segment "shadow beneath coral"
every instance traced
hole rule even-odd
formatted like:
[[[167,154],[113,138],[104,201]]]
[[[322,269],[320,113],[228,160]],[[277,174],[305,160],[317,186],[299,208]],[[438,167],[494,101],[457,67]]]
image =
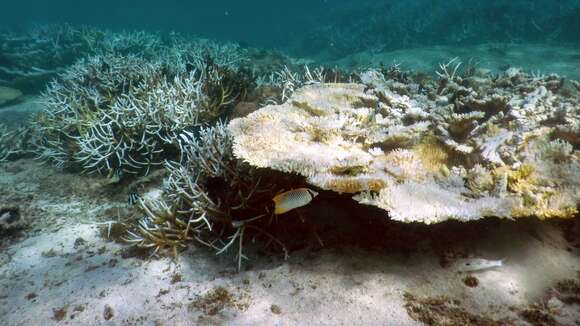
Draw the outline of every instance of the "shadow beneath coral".
[[[303,264],[304,260],[318,259],[330,253],[335,259],[349,261],[355,254],[356,259],[373,257],[378,260],[390,259],[412,260],[418,257],[436,259],[436,268],[449,268],[455,260],[470,257],[484,257],[490,259],[506,259],[517,265],[519,259],[525,260],[536,255],[533,251],[534,246],[554,246],[560,251],[580,257],[580,219],[576,217],[568,220],[547,220],[543,221],[533,218],[521,218],[517,220],[490,218],[469,222],[451,221],[430,225],[418,223],[403,223],[390,220],[386,212],[376,208],[358,204],[346,196],[323,192],[308,206],[279,216],[270,224],[262,225],[265,231],[275,236],[286,248],[290,256],[289,260],[285,261],[283,251],[280,246],[269,239],[258,235],[248,237],[243,249],[248,261],[243,264],[243,271],[254,271],[267,270],[286,264]],[[233,269],[237,248],[215,260],[227,270],[228,259]]]
[[[408,257],[420,254],[434,255],[439,259],[440,267],[446,267],[456,259],[477,255],[477,248],[486,243],[492,242],[503,234],[527,234],[532,241],[544,241],[539,233],[545,223],[561,231],[568,242],[567,251],[578,251],[580,247],[580,220],[578,216],[569,220],[540,221],[534,218],[523,218],[516,220],[489,218],[469,222],[451,221],[430,225],[419,223],[403,223],[390,220],[386,212],[377,208],[357,204],[347,196],[342,196],[332,193],[322,193],[312,204],[302,209],[279,216],[276,221],[267,227],[266,231],[276,236],[287,248],[291,254],[301,252],[311,253],[322,250],[341,252],[357,249],[364,255],[371,253],[378,253]],[[258,243],[247,248],[258,253],[261,257],[267,257],[277,250],[269,251]],[[259,258],[252,263],[253,268],[259,268]]]

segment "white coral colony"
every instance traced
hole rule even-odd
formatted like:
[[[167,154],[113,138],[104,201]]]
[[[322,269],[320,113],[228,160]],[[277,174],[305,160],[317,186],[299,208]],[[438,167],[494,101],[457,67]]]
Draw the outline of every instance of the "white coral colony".
[[[303,175],[310,184],[322,189],[351,194],[357,202],[385,209],[392,219],[405,222],[437,223],[450,219],[468,221],[490,216],[509,218],[532,216],[540,218],[568,218],[575,215],[580,201],[580,154],[578,150],[580,135],[580,96],[577,91],[559,92],[564,82],[555,75],[539,78],[516,71],[510,71],[494,79],[488,75],[477,76],[441,75],[439,80],[419,83],[409,79],[402,81],[388,80],[378,71],[369,71],[360,76],[364,84],[312,84],[296,90],[286,102],[280,105],[269,105],[243,118],[233,120],[228,126],[234,137],[234,154],[254,166]]]

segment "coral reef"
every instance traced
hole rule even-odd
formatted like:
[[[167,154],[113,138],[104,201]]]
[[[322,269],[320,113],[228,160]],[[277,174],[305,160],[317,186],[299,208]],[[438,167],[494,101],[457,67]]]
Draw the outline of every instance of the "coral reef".
[[[31,92],[41,91],[45,87],[46,83],[57,76],[78,60],[91,56],[121,56],[136,55],[154,61],[160,58],[170,62],[166,68],[174,73],[185,69],[184,65],[196,62],[198,66],[209,55],[219,66],[231,68],[238,67],[245,51],[239,45],[232,43],[219,44],[212,41],[176,33],[164,34],[138,31],[130,32],[116,32],[89,27],[78,27],[66,24],[54,24],[52,25],[42,25],[22,31],[1,31],[0,36],[0,84]]]
[[[308,204],[318,191],[307,188],[305,182],[321,189],[350,194],[357,202],[385,209],[394,221],[436,223],[451,219],[468,221],[490,216],[513,218],[526,216],[567,218],[577,213],[579,181],[579,92],[576,85],[556,76],[529,75],[512,68],[499,76],[485,73],[471,63],[464,66],[457,58],[441,65],[434,78],[421,73],[403,72],[397,64],[359,74],[311,67],[281,57],[279,72],[273,73],[267,63],[248,66],[249,53],[258,57],[264,54],[232,44],[219,44],[176,34],[114,33],[89,29],[71,33],[86,40],[74,52],[83,58],[57,74],[43,95],[45,110],[34,119],[38,134],[0,130],[0,160],[12,159],[29,151],[32,142],[38,157],[63,167],[111,176],[105,183],[129,185],[131,201],[137,202],[144,215],[123,240],[139,247],[154,248],[153,255],[166,250],[174,254],[192,240],[222,253],[237,246],[238,269],[245,258],[241,249],[249,236],[285,248],[268,226],[284,208],[274,206],[282,191],[301,189],[310,196],[291,208]],[[162,166],[168,175],[162,192],[144,193],[138,178],[124,183],[126,176],[143,176]],[[237,116],[227,127],[222,121]],[[17,145],[16,138],[29,140]]]
[[[164,54],[154,60],[140,56],[110,54],[93,56],[78,62],[59,75],[58,79],[52,82],[43,96],[46,108],[36,119],[36,124],[42,130],[38,156],[53,162],[60,167],[79,165],[84,171],[110,174],[119,171],[127,173],[147,173],[151,167],[160,165],[163,160],[177,154],[178,135],[184,131],[214,120],[225,114],[251,90],[253,80],[249,73],[234,68],[236,55],[221,56],[219,60],[214,60],[209,53],[219,54],[219,47],[214,46],[202,57],[202,49],[198,49],[197,56],[190,57],[192,52]]]
[[[89,56],[81,59],[71,66],[61,71],[44,92],[43,99],[46,108],[36,119],[36,126],[41,129],[38,156],[62,168],[80,168],[87,172],[105,174],[147,174],[152,167],[158,167],[166,159],[174,159],[179,155],[178,135],[185,131],[191,131],[204,124],[258,107],[260,102],[280,102],[286,99],[297,87],[338,77],[338,73],[330,73],[325,80],[326,73],[322,68],[311,70],[305,66],[304,71],[297,74],[286,68],[275,74],[266,74],[267,63],[247,66],[249,50],[232,43],[220,44],[206,40],[176,34],[162,35],[136,32],[114,33],[99,30],[100,37],[91,37]]]
[[[536,77],[512,68],[498,77],[469,69],[459,74],[460,63],[452,61],[442,65],[437,80],[414,78],[413,74],[393,74],[387,77],[379,71],[371,70],[360,74],[361,84],[313,84],[297,90],[284,104],[267,106],[243,118],[235,119],[228,125],[234,137],[234,155],[254,166],[302,175],[311,184],[323,189],[343,193],[351,193],[358,202],[387,210],[392,219],[407,222],[435,223],[451,219],[467,221],[489,216],[512,218],[530,216],[545,218],[574,216],[580,201],[580,164],[576,141],[580,131],[580,96],[578,92],[563,91],[564,80],[554,75]]]
[[[322,69],[294,73],[288,68],[277,74],[269,74],[269,61],[247,66],[248,55],[261,56],[266,55],[231,43],[222,44],[172,33],[168,35],[134,32],[114,33],[99,30],[79,61],[60,71],[42,95],[44,110],[34,118],[33,126],[40,131],[34,135],[35,152],[40,159],[51,162],[57,167],[109,176],[94,187],[122,185],[129,193],[130,204],[136,203],[146,216],[132,226],[122,224],[130,230],[124,240],[139,247],[153,248],[153,254],[168,250],[175,255],[191,240],[211,247],[222,253],[238,244],[238,267],[243,260],[242,245],[248,236],[267,239],[283,248],[282,244],[259,225],[270,222],[274,212],[272,199],[283,184],[287,185],[274,171],[260,172],[232,156],[231,138],[224,124],[219,122],[241,111],[239,107],[256,107],[263,101],[280,101],[302,85],[324,80]],[[168,174],[163,192],[147,193],[142,183],[144,175],[157,176],[156,168]],[[289,58],[280,57],[280,65],[294,64]]]
[[[216,250],[219,255],[237,243],[238,249],[237,254],[238,270],[245,257],[242,252],[244,237],[250,235],[255,239],[263,237],[284,247],[276,238],[261,228],[273,214],[271,200],[284,182],[274,173],[257,170],[234,158],[232,150],[232,138],[225,124],[217,123],[214,127],[200,129],[197,134],[186,132],[180,135],[181,160],[166,163],[169,175],[165,181],[165,194],[140,199],[139,203],[146,216],[140,220],[135,229],[130,231],[125,241],[141,247],[154,248],[153,254],[163,250],[169,250],[177,258],[177,251],[189,242],[193,241]]]

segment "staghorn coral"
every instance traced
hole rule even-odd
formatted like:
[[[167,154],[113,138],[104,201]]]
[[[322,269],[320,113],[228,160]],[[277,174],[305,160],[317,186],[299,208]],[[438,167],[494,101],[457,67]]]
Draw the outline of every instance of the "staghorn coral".
[[[98,56],[80,61],[60,76],[60,80],[52,82],[44,95],[45,111],[36,118],[36,123],[42,131],[43,137],[39,151],[39,156],[57,163],[69,165],[77,163],[87,170],[107,173],[114,170],[132,167],[136,171],[149,166],[147,162],[156,161],[154,154],[161,151],[161,133],[154,133],[155,129],[162,131],[161,125],[153,123],[166,115],[155,111],[179,109],[174,107],[150,107],[148,102],[161,104],[164,98],[159,98],[160,91],[165,86],[163,82],[162,66],[135,56]],[[180,104],[191,100],[188,95]],[[151,137],[147,137],[146,132],[152,133]],[[144,140],[140,145],[137,140]]]
[[[195,242],[211,248],[220,254],[237,245],[236,255],[239,269],[245,256],[242,251],[244,241],[251,236],[254,239],[264,238],[279,245],[285,250],[284,245],[261,227],[272,215],[272,198],[279,189],[280,181],[275,174],[265,171],[259,171],[234,158],[232,150],[232,138],[225,123],[218,122],[215,126],[201,129],[195,134],[188,132],[181,134],[179,143],[182,151],[182,156],[180,160],[165,163],[169,174],[165,182],[165,190],[162,196],[152,199],[142,199],[138,202],[145,215],[124,240],[139,247],[154,248],[153,255],[162,250],[169,250],[177,258],[177,251],[189,242]]]
[[[511,69],[501,76],[478,75],[474,72],[464,77],[459,72],[459,63],[443,64],[439,80],[427,81],[419,88],[412,79],[389,79],[376,70],[361,74],[360,79],[364,84],[313,84],[297,90],[284,104],[267,106],[243,118],[233,120],[229,127],[234,137],[234,154],[254,166],[303,175],[306,181],[323,189],[352,194],[355,200],[387,210],[392,219],[407,222],[435,223],[451,219],[466,221],[492,216],[511,218],[525,216],[544,218],[575,216],[580,199],[580,163],[577,150],[558,132],[563,125],[573,132],[580,120],[580,97],[578,93],[559,94],[563,81],[558,76],[533,76]]]
[[[36,119],[36,124],[43,131],[39,144],[39,157],[53,162],[60,167],[79,166],[86,171],[110,174],[119,171],[136,174],[148,172],[151,167],[158,166],[167,158],[174,156],[178,153],[177,137],[183,131],[214,120],[228,112],[253,87],[251,76],[242,71],[220,66],[209,57],[201,58],[197,61],[184,61],[177,64],[174,57],[160,57],[153,61],[140,56],[98,55],[81,60],[61,74],[58,80],[52,82],[43,96],[46,108]]]

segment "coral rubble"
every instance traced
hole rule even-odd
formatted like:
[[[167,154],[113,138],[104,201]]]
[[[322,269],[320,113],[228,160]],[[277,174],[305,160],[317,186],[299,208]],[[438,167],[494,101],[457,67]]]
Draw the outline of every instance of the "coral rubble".
[[[389,77],[374,69],[360,74],[361,84],[332,84],[314,83],[297,90],[284,104],[267,106],[243,118],[234,119],[229,126],[234,138],[234,154],[253,166],[302,175],[311,184],[323,189],[343,193],[351,193],[356,201],[385,209],[394,221],[434,223],[452,219],[467,221],[492,216],[508,218],[535,216],[539,218],[573,217],[580,202],[580,159],[577,140],[580,133],[580,94],[576,91],[564,90],[565,81],[556,75],[533,76],[512,68],[498,77],[469,69],[462,75],[458,72],[459,64],[452,61],[441,66],[438,80],[415,78],[409,74],[395,74]]]

